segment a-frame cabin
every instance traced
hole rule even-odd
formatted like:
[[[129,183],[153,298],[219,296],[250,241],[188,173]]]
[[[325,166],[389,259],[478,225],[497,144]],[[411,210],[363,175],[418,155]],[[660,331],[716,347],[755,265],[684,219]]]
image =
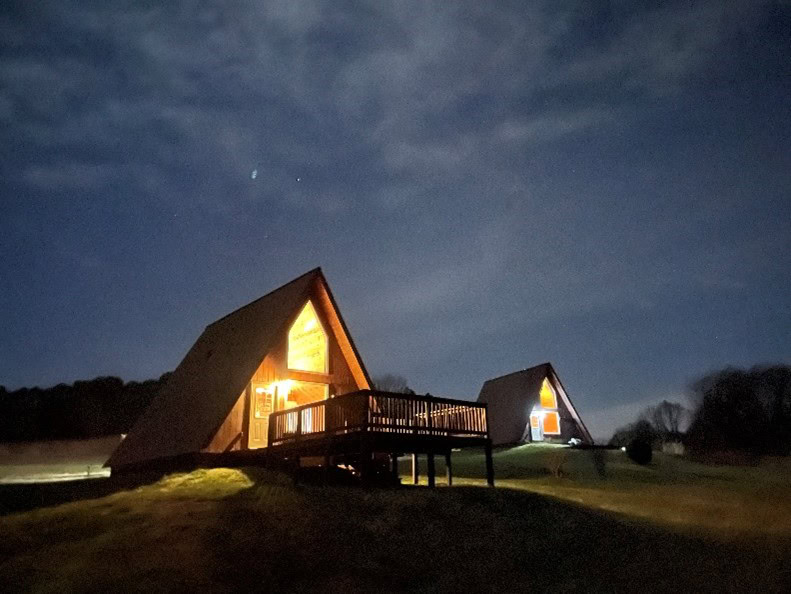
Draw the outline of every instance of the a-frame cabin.
[[[198,465],[265,463],[295,465],[318,460],[326,468],[341,463],[358,469],[361,475],[374,475],[374,463],[389,460],[393,479],[397,481],[399,455],[413,454],[413,480],[418,481],[417,455],[426,454],[429,486],[434,484],[434,455],[445,455],[449,484],[451,480],[451,453],[456,447],[483,446],[486,452],[487,481],[493,485],[494,478],[485,404],[410,394],[398,394],[373,390],[367,373],[321,270],[317,268],[207,326],[170,378],[106,463],[113,472],[183,468]]]
[[[317,268],[207,326],[155,399],[106,463],[114,470],[197,453],[219,453],[267,447],[270,413],[371,387],[369,377],[343,320],[321,269]]]
[[[561,382],[551,363],[547,362],[533,367],[488,380],[483,384],[477,401],[488,405],[489,430],[493,445],[501,445],[534,442],[558,442],[565,443],[574,437],[589,445],[593,443],[591,436]]]

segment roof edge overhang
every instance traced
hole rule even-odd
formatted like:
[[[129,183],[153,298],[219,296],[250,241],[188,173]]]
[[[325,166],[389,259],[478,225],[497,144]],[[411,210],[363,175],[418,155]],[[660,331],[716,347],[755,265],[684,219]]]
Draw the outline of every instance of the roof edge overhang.
[[[582,420],[571,400],[563,384],[551,363],[548,362],[545,364],[548,368],[548,372],[551,373],[553,381],[556,383],[562,398],[567,407],[590,444],[594,444],[592,437],[585,424]]]
[[[328,302],[324,308],[329,310],[336,319],[338,328],[333,328],[333,320],[330,320],[330,324],[352,374],[360,389],[370,389],[372,385],[370,377],[338,306],[328,282],[321,269],[317,267],[317,280],[320,284],[320,288],[324,293]]]

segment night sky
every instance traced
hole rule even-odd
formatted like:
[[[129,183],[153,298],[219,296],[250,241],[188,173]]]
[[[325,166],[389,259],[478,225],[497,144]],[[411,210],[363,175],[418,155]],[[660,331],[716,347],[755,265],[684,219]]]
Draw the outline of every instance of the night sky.
[[[791,361],[791,7],[788,1],[634,2],[277,2],[3,1],[0,9],[0,383],[11,389],[110,375],[143,380],[174,369],[206,324],[314,267],[322,265],[370,374],[401,373],[417,391],[474,399],[485,379],[551,360],[594,435],[602,438],[644,406],[666,399],[684,401],[688,382],[719,366]]]

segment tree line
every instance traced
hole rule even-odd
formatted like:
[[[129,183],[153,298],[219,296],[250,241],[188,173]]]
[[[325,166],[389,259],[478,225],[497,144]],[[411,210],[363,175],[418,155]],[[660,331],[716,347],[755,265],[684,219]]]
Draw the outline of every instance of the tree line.
[[[0,442],[10,442],[67,439],[82,439],[127,433],[139,416],[150,403],[172,373],[168,372],[156,379],[139,382],[133,381],[125,382],[120,378],[112,376],[101,376],[91,380],[82,380],[69,384],[62,383],[49,388],[32,387],[9,391],[0,384]],[[385,374],[375,379],[377,388],[397,392],[412,392],[401,375]]]
[[[171,373],[167,373],[155,380],[123,382],[119,377],[104,376],[85,381],[76,381],[71,385],[62,383],[49,388],[23,388],[11,391],[0,385],[0,442],[90,438],[127,433],[135,421],[152,400]]]
[[[760,455],[791,455],[791,365],[761,365],[746,369],[730,367],[704,375],[690,385],[689,393],[692,407],[688,409],[679,404],[666,401],[657,406],[646,409],[635,422],[616,431],[611,440],[611,445],[626,446],[635,439],[656,445],[681,440],[686,446],[701,451],[717,452],[732,451]],[[688,420],[690,426],[682,433],[681,428]]]
[[[763,365],[744,370],[730,367],[704,375],[690,385],[691,408],[667,401],[645,410],[635,422],[616,431],[610,445],[626,446],[636,438],[655,446],[680,440],[689,447],[705,451],[740,451],[756,454],[787,455],[791,453],[791,365]],[[167,373],[155,380],[123,382],[120,378],[108,376],[45,388],[22,388],[12,392],[0,385],[0,442],[88,438],[126,433],[155,396],[171,373]],[[392,391],[411,392],[404,377],[386,374],[375,379],[376,388]]]

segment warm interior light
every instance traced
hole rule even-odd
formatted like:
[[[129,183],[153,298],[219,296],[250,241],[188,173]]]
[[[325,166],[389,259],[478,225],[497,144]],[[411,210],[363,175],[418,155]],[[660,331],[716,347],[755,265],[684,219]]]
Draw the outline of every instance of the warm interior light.
[[[540,403],[542,408],[547,409],[557,409],[557,403],[555,391],[546,378],[543,381],[540,391]]]
[[[279,398],[287,398],[294,384],[293,380],[280,380],[271,384],[271,389],[277,388],[277,394]]]
[[[544,415],[543,422],[543,434],[560,434],[560,424],[559,413],[551,411],[547,411]]]
[[[328,342],[327,337],[320,323],[312,302],[308,300],[289,331],[288,338],[288,344],[287,365],[288,369],[321,373],[327,373],[327,360]]]
[[[257,386],[254,391],[258,395],[266,394],[270,397],[267,402],[273,401],[275,396],[277,397],[277,409],[280,410],[329,398],[328,384],[312,382],[299,381],[287,379],[273,382],[265,386]],[[268,405],[267,407],[269,413],[271,410]]]

